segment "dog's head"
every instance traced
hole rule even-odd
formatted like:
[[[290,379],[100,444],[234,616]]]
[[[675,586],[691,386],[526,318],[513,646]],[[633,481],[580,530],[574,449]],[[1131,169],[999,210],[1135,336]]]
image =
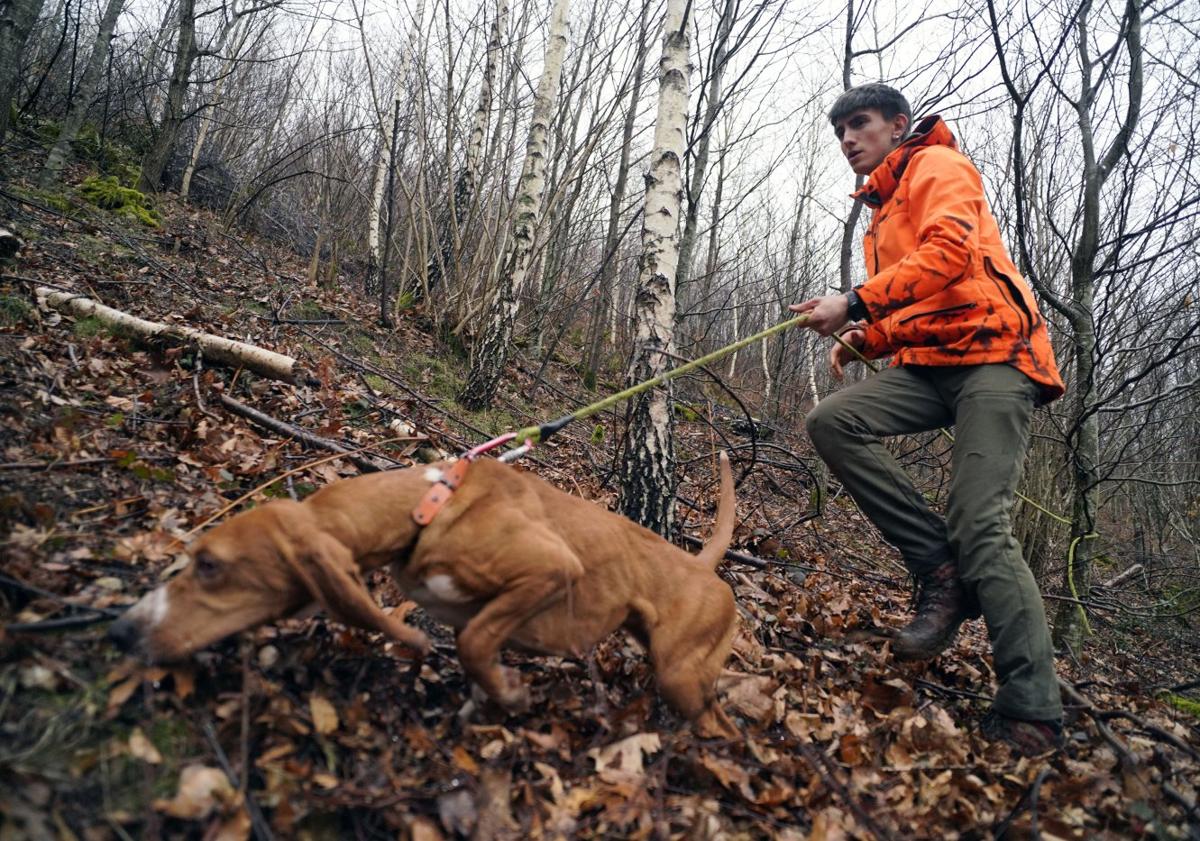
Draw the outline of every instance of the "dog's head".
[[[314,601],[320,602],[330,614],[348,623],[381,630],[393,620],[383,615],[367,591],[349,550],[333,537],[311,525],[311,513],[300,503],[280,500],[272,502],[235,517],[203,535],[190,548],[192,563],[178,576],[144,596],[108,630],[115,644],[152,662],[175,662],[229,635],[287,616]]]

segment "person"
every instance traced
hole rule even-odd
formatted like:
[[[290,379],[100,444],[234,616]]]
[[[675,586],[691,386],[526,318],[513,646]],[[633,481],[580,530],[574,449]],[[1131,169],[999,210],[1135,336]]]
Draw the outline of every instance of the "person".
[[[809,316],[805,325],[826,336],[842,331],[830,354],[831,371],[840,380],[855,351],[870,359],[892,356],[892,367],[832,394],[810,413],[805,424],[817,451],[865,513],[900,553],[918,585],[915,618],[895,636],[891,649],[898,660],[928,659],[948,648],[963,621],[983,614],[991,642],[998,688],[981,728],[988,738],[1005,740],[1026,755],[1062,746],[1062,710],[1047,619],[1038,587],[1011,529],[1010,512],[1023,465],[1032,409],[1064,394],[1044,320],[1030,290],[1003,246],[978,173],[940,116],[925,117],[913,127],[910,105],[899,91],[880,83],[850,89],[838,98],[828,115],[852,171],[868,178],[854,197],[874,210],[864,241],[867,280],[848,293],[820,297],[789,307]],[[945,518],[932,510],[880,439],[951,425],[956,429]]]

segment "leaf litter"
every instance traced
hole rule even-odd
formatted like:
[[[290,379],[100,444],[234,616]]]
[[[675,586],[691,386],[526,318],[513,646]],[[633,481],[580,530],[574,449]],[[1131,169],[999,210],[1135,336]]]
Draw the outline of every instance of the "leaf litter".
[[[904,622],[908,603],[894,558],[843,500],[829,504],[823,518],[776,530],[800,512],[774,490],[787,481],[792,498],[808,498],[800,480],[761,471],[742,487],[740,545],[808,567],[725,565],[723,572],[737,595],[742,619],[720,693],[742,736],[732,741],[699,740],[658,698],[645,654],[634,640],[617,633],[579,661],[505,655],[532,687],[532,710],[513,717],[473,706],[448,630],[425,618],[383,574],[370,579],[379,602],[428,629],[438,645],[424,664],[405,660],[378,636],[317,617],[289,619],[218,645],[180,667],[151,669],[118,657],[93,625],[54,634],[4,633],[0,644],[0,837],[339,838],[783,838],[1197,838],[1200,737],[1196,719],[1157,700],[1149,687],[1186,679],[1188,666],[1155,639],[1103,639],[1091,644],[1087,662],[1058,665],[1092,708],[1071,704],[1066,751],[1028,760],[978,736],[992,675],[985,631],[973,622],[950,651],[929,664],[896,664],[889,655],[887,629]],[[93,616],[91,610],[119,609],[187,563],[185,543],[195,527],[250,489],[264,487],[250,502],[306,493],[358,470],[342,458],[277,479],[320,455],[213,408],[222,393],[355,448],[389,437],[427,437],[387,447],[388,458],[412,464],[422,446],[449,453],[481,438],[442,401],[373,382],[321,345],[370,363],[420,393],[422,375],[387,362],[438,353],[418,312],[393,334],[371,334],[372,350],[334,325],[314,333],[247,315],[302,298],[369,326],[373,309],[354,292],[306,288],[303,261],[264,242],[247,243],[255,260],[217,245],[211,222],[199,211],[177,207],[167,211],[164,243],[190,242],[191,248],[148,247],[169,275],[106,286],[104,265],[95,266],[94,285],[106,303],[146,317],[177,320],[291,353],[319,374],[319,383],[293,387],[201,365],[187,349],[144,348],[119,335],[76,330],[76,320],[50,312],[0,331],[2,462],[40,466],[0,470],[0,622],[35,622]],[[615,494],[594,465],[612,455],[568,431],[527,466],[564,488],[608,505]],[[69,233],[30,239],[22,274],[71,287],[79,281],[58,267]],[[519,371],[506,396],[515,423],[562,414],[557,396],[528,406],[529,374]],[[706,426],[680,421],[680,451],[701,454],[712,448]],[[686,474],[684,497],[712,499],[708,470]],[[26,207],[23,223],[29,231],[61,225]],[[568,368],[550,366],[560,390],[571,388]],[[2,280],[4,294],[28,295],[29,289]],[[702,531],[708,519],[692,512],[690,525]]]

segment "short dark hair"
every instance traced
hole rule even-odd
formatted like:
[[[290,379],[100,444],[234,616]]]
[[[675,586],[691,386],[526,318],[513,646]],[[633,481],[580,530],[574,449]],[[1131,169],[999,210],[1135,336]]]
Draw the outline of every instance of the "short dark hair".
[[[874,109],[880,111],[885,120],[890,120],[899,114],[904,114],[908,119],[908,125],[912,126],[912,109],[906,98],[896,89],[881,83],[868,83],[847,90],[838,97],[829,112],[829,121],[834,125],[854,112],[864,109]]]

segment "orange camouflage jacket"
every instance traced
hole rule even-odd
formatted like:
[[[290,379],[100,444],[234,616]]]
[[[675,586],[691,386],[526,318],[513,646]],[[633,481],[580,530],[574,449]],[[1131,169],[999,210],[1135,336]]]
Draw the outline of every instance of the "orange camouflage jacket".
[[[955,138],[940,116],[924,117],[910,137],[888,155],[854,196],[875,210],[863,243],[868,280],[856,290],[870,315],[863,351],[869,359],[893,354],[893,365],[945,365],[1012,364],[1041,386],[1041,402],[1048,402],[1064,394],[1045,323],[1030,289],[1005,250],[996,222],[988,207],[980,174],[958,149]]]

